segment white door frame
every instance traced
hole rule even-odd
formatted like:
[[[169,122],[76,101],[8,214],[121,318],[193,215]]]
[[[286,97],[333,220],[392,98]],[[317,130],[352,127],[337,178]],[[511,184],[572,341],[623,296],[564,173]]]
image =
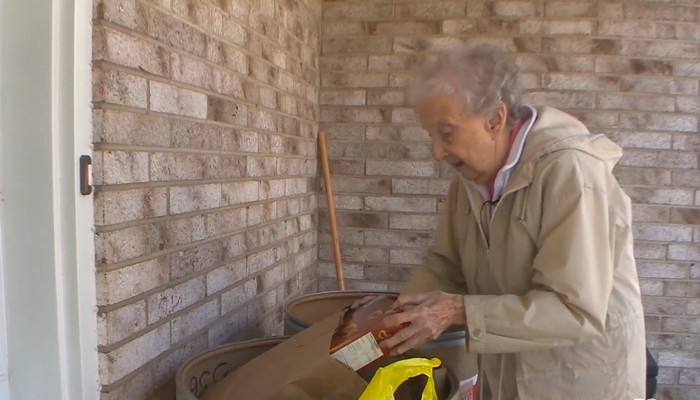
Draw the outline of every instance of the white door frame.
[[[0,192],[5,198],[1,204],[0,281],[0,319],[4,310],[6,323],[0,331],[0,400],[25,400],[46,399],[69,400],[99,400],[99,384],[97,350],[93,202],[92,196],[80,196],[78,186],[78,159],[81,154],[92,155],[91,84],[92,32],[91,28],[92,0],[38,0],[0,1],[0,70],[0,96],[3,100],[0,104],[0,175]],[[8,379],[4,386],[1,378],[4,360]],[[3,335],[7,341],[3,350]]]
[[[10,391],[9,386],[8,367],[7,334],[7,322],[5,312],[5,298],[3,261],[4,257],[3,252],[3,222],[4,204],[3,163],[0,159],[0,400],[9,399],[9,395]],[[3,2],[0,0],[0,54],[2,54],[3,20]],[[2,138],[2,124],[0,118],[0,155],[3,155]],[[2,91],[0,91],[0,110],[2,110]],[[0,61],[0,77],[2,77],[2,64]]]

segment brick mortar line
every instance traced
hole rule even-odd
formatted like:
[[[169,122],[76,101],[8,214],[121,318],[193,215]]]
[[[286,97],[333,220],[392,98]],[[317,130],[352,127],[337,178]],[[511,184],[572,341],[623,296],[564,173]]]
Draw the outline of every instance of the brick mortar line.
[[[272,198],[214,208],[196,210],[183,213],[159,216],[107,225],[95,225],[95,233],[100,234],[109,233],[132,228],[173,221],[185,220],[193,217],[204,216],[237,209],[242,208],[246,208],[257,205],[264,205],[281,201],[293,200],[298,198],[311,197],[307,195],[296,195],[294,196],[276,198]],[[282,218],[282,220],[295,218],[307,214],[294,214]],[[274,220],[266,222],[278,221],[280,218],[275,218]],[[257,227],[263,224],[259,224],[247,228]]]
[[[278,220],[271,220],[245,229],[218,235],[196,241],[171,247],[128,259],[119,261],[108,265],[96,265],[96,273],[103,273],[116,271],[123,268],[137,265],[141,263],[176,253],[194,249],[199,246],[206,245],[221,240],[225,240],[233,236],[244,233],[253,229],[258,229],[281,222]],[[240,255],[247,256],[274,246],[280,243],[277,242],[258,247],[254,251],[248,250]],[[306,215],[312,215],[313,211],[287,216],[283,221]],[[302,232],[312,232],[313,230],[308,229],[290,236],[284,236],[283,239],[291,238]]]
[[[208,179],[203,179],[159,181],[154,181],[122,184],[98,185],[94,186],[96,191],[116,191],[139,190],[153,188],[165,188],[202,185],[211,184],[218,184],[247,182],[251,182],[251,177],[234,177],[232,178]],[[317,175],[278,175],[273,177],[264,179],[254,179],[257,181],[270,181],[284,179],[316,179]],[[292,195],[290,196],[285,196],[285,198],[291,198],[299,195]],[[308,192],[308,194],[314,194],[317,192]],[[241,203],[246,204],[251,202]]]
[[[210,155],[232,155],[246,157],[272,157],[286,159],[317,159],[316,155],[307,156],[294,154],[278,153],[245,152],[241,151],[196,148],[176,147],[143,146],[126,144],[119,144],[100,142],[94,143],[93,151],[120,151],[137,152],[160,153],[195,154]],[[302,139],[303,141],[312,142],[312,139]]]
[[[272,109],[258,103],[254,103],[247,99],[235,97],[183,82],[167,77],[160,76],[104,60],[97,60],[93,62],[93,70],[106,71],[114,71],[124,73],[134,77],[145,79],[149,83],[147,87],[147,91],[149,95],[148,100],[150,100],[150,82],[155,82],[167,84],[174,87],[209,96],[214,96],[226,99],[232,99],[238,102],[264,109],[269,110],[275,113],[306,121],[316,121],[312,119],[304,119],[297,115],[285,113],[276,108]],[[317,107],[318,104],[303,98],[277,87],[231,70],[227,70],[239,76],[244,80],[248,80],[257,84],[261,84],[281,93],[285,94],[308,105]],[[96,101],[93,100],[94,109],[99,109],[99,104],[110,104],[128,107],[128,106],[115,103],[110,103],[104,100]],[[150,108],[140,108],[132,107],[141,110],[147,110],[151,111]],[[179,115],[177,114],[159,113],[166,115]],[[193,117],[189,117],[197,120],[201,120]],[[147,106],[150,107],[150,101]]]
[[[171,18],[186,25],[205,36],[205,38],[210,37],[235,47],[248,55],[253,55],[246,47],[232,41],[222,36],[217,36],[216,33],[207,31],[172,10],[168,10],[149,2],[138,0],[145,8],[152,8],[157,10]],[[100,26],[108,26],[116,28],[126,34],[131,32],[165,48],[176,49],[178,53],[185,50],[178,49],[167,44],[160,42],[144,33],[140,32],[129,27],[123,26],[108,20],[93,18],[92,23],[93,28]],[[215,8],[232,18],[243,28],[246,34],[251,33],[260,38],[274,44],[281,49],[287,54],[300,61],[302,60],[286,50],[282,44],[263,35],[259,31],[255,29],[247,22],[234,17],[226,11],[219,7]],[[303,47],[307,47],[315,53],[314,48],[304,42],[285,27],[277,24],[286,33],[288,37],[293,39]],[[316,50],[320,50],[320,42],[321,33],[319,24],[317,35],[319,37]],[[259,59],[268,63],[273,66],[277,66],[261,57]],[[195,56],[191,53],[183,53],[192,56]],[[253,12],[249,11],[249,19]],[[250,11],[255,9],[251,6]],[[301,20],[297,21],[301,24]],[[269,19],[270,17],[264,16]]]
[[[227,71],[241,76],[250,77],[238,71],[228,68],[209,59],[206,55],[203,57],[172,46],[139,32],[106,20],[99,20],[97,24],[93,26],[93,31],[97,31],[101,28],[108,28],[132,38],[140,39],[157,47],[162,48],[170,53],[168,59],[168,65],[171,66],[171,56],[175,54],[193,59],[201,62],[206,65]],[[231,42],[222,37],[211,35],[206,35],[205,40],[205,51],[206,49],[206,41],[210,38],[220,41],[240,52],[247,57],[247,66],[250,71],[250,65],[249,61],[254,60],[262,62],[271,68],[277,69],[281,73],[285,73],[306,84],[312,84],[305,81],[302,76],[298,76],[289,69],[278,65],[262,57],[251,53],[247,48],[236,43]],[[303,66],[300,68],[307,68],[318,75],[320,74],[320,68],[297,57],[290,53],[285,51],[284,53],[290,56],[293,61],[297,61]],[[144,71],[139,71],[146,75],[162,77],[159,75]],[[93,59],[92,63],[101,62],[108,62],[108,60],[97,60]],[[283,46],[277,48],[284,50]]]
[[[147,301],[150,297],[170,288],[194,279],[203,278],[206,286],[206,275],[210,272],[222,267],[228,264],[240,261],[245,261],[250,254],[246,254],[218,262],[211,266],[167,282],[167,283],[137,295],[113,304],[103,305],[97,307],[99,313],[108,313],[133,304],[143,301]],[[203,298],[199,301],[160,320],[148,325],[148,328],[155,328],[170,320],[172,316],[178,316],[185,313],[192,308],[196,308],[197,304],[201,304],[217,296],[219,296],[228,289],[232,289],[240,285],[235,283]],[[296,252],[288,255],[284,258],[261,270],[252,275],[246,276],[246,279],[238,282],[243,282],[241,285],[248,281],[288,260],[299,256],[308,251],[313,251],[314,247],[318,250],[318,244],[313,243],[310,247],[303,248]],[[292,239],[309,233],[311,231],[303,231],[287,238]],[[128,342],[125,338],[119,342]],[[286,277],[283,282],[289,281]]]
[[[101,385],[101,393],[105,393],[118,388],[143,372],[152,370],[155,364],[168,357],[176,351],[178,351],[182,344],[186,344],[190,342],[193,337],[203,334],[205,330],[203,330],[188,337],[189,340],[184,340],[174,345],[171,345],[167,350],[160,354],[155,358],[149,361],[135,370],[129,373],[120,379],[108,385]],[[249,322],[243,330],[259,322],[272,313],[276,312],[276,308],[265,313],[251,323]],[[243,307],[240,307],[226,314],[220,316],[220,320],[239,311]],[[105,354],[108,352],[103,352],[98,346],[98,352],[101,354]],[[213,328],[213,325],[206,328]],[[248,302],[242,306],[247,306]]]
[[[211,125],[222,128],[226,128],[245,131],[251,131],[268,134],[273,134],[288,138],[293,138],[302,140],[315,141],[315,137],[309,138],[302,136],[289,134],[279,131],[275,132],[262,130],[257,128],[248,126],[242,127],[235,125],[207,119],[201,119],[182,115],[165,113],[151,110],[113,103],[101,102],[93,102],[93,113],[98,110],[125,112],[147,116],[153,116],[169,120],[174,120],[200,124],[205,125]],[[312,124],[318,124],[318,120],[307,119],[303,119],[295,115],[280,113],[285,116],[290,117],[300,122]],[[272,110],[261,106],[262,109]],[[96,143],[104,143],[102,142],[93,142]]]

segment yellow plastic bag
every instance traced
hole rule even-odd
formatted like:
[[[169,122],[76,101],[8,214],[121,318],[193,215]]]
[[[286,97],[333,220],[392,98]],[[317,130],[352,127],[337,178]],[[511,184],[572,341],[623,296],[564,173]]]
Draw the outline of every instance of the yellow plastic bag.
[[[421,400],[438,400],[433,375],[433,369],[441,365],[441,361],[436,358],[429,359],[423,358],[410,358],[395,362],[384,367],[378,369],[365,390],[358,400],[394,400],[394,393],[399,386],[408,379],[420,375],[426,375],[428,379],[425,385],[422,395]]]

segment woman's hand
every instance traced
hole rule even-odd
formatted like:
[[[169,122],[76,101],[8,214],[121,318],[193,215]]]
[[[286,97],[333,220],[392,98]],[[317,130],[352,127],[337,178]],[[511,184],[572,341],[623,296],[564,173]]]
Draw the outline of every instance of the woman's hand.
[[[384,317],[384,323],[389,326],[396,326],[406,323],[410,323],[391,337],[381,342],[381,346],[386,349],[391,349],[390,355],[397,355],[419,347],[429,341],[435,340],[447,329],[451,326],[466,326],[466,317],[462,295],[448,293],[439,291],[432,292],[400,295],[394,304],[393,308],[396,312]]]

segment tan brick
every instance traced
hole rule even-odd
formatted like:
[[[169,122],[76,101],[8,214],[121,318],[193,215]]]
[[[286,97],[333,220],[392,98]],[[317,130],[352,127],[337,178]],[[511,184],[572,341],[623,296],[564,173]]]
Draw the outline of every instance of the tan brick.
[[[98,312],[97,322],[98,334],[98,345],[104,346],[108,346],[118,342],[130,336],[146,327],[146,308],[145,301],[140,301],[135,303],[129,304],[108,312]]]
[[[649,150],[629,148],[627,149],[623,158],[620,162],[620,166],[638,166],[649,167],[672,168],[693,168],[697,163],[697,154],[689,152],[683,153],[668,151]]]
[[[426,177],[436,177],[439,173],[435,162],[413,162],[391,161],[369,161],[368,159],[366,167],[367,175],[382,176],[403,176]]]
[[[650,93],[671,94],[691,95],[698,92],[698,81],[694,79],[650,77],[637,77],[632,78],[626,77],[621,77],[620,84],[622,91]]]
[[[362,73],[330,73],[322,74],[322,85],[327,88],[383,88],[387,86],[388,80],[388,74],[383,72],[379,73],[375,72],[370,73],[364,72]]]
[[[210,184],[208,185],[203,185],[183,187],[172,187],[170,190],[170,213],[177,214],[199,210],[203,210],[220,207],[221,205],[221,184]]]
[[[107,225],[142,219],[151,218],[166,215],[167,201],[167,193],[165,188],[153,188],[149,189],[141,189],[122,191],[97,191],[95,194],[95,224],[100,225]]]
[[[561,37],[563,38],[542,38],[542,51],[552,53],[577,53],[592,54],[615,55],[619,54],[621,45],[619,40],[615,39],[599,39],[577,38]]]
[[[700,386],[700,369],[682,369],[679,374],[678,383],[685,385],[691,385]]]
[[[670,216],[671,210],[667,207],[649,205],[637,204],[632,204],[633,218],[633,222],[653,222],[662,223],[670,221]]]
[[[361,264],[351,264],[343,263],[343,272],[346,279],[363,279],[363,273],[364,269]],[[337,275],[334,263],[320,262],[319,265],[319,276],[324,277],[329,277],[336,278]]]
[[[147,362],[168,350],[170,343],[170,329],[169,324],[165,324],[154,329],[116,349],[109,352],[99,354],[100,383],[104,385],[114,383]]]
[[[619,91],[619,78],[611,76],[599,76],[580,74],[569,74],[551,73],[543,77],[543,87],[547,89],[560,90],[602,91]]]
[[[671,171],[657,168],[630,168],[621,166],[617,166],[614,171],[615,175],[622,185],[648,186],[668,186],[671,182]]]
[[[197,154],[175,153],[153,153],[150,158],[150,179],[154,181],[181,180],[187,180],[202,179],[206,178],[209,165],[213,159],[205,155]],[[148,171],[148,167],[144,170]]]
[[[620,127],[626,129],[642,129],[666,131],[685,132],[696,132],[698,127],[698,117],[680,114],[650,113],[629,113],[621,113],[620,118]]]
[[[634,20],[628,20],[626,21],[600,21],[598,24],[598,34],[602,36],[613,36],[643,38],[671,39],[675,37],[676,31],[674,24],[654,21]]]
[[[179,88],[170,85],[152,81],[150,84],[149,108],[154,111],[199,118],[205,118],[207,114],[207,96],[190,90]]]
[[[369,20],[382,20],[393,16],[393,5],[389,4],[376,4],[354,3],[343,1],[326,1],[323,5],[323,21],[340,20],[360,20],[364,21]]]
[[[366,95],[364,90],[325,90],[321,92],[319,101],[321,105],[364,105],[366,100]]]
[[[173,54],[171,58],[172,70],[172,76],[173,80],[214,92],[222,92],[222,76],[219,70],[199,59],[184,56],[177,54]]]
[[[247,208],[236,208],[207,214],[205,216],[205,223],[207,236],[217,236],[222,234],[240,230],[246,228],[247,214]]]
[[[221,315],[228,314],[228,313],[245,304],[255,296],[257,291],[256,286],[255,279],[250,279],[229,290],[227,290],[221,293]]]
[[[640,282],[640,289],[643,296],[661,296],[663,293],[663,282],[659,280],[642,279]]]
[[[673,185],[676,185],[682,187],[691,187],[695,188],[700,187],[700,173],[696,170],[683,171],[679,170],[680,171],[673,171],[672,180]]]
[[[686,263],[653,262],[639,262],[638,265],[639,274],[640,278],[672,279],[688,279],[689,275],[690,264]]]
[[[642,132],[617,131],[608,133],[608,137],[615,142],[625,148],[665,149],[670,149],[672,142],[672,134],[668,133]]]
[[[190,275],[211,267],[221,262],[224,252],[223,243],[217,241],[197,245],[196,247],[191,247],[186,250],[182,250],[168,255],[170,267],[170,279],[177,279],[185,276]]]
[[[599,3],[598,6],[599,7],[598,16],[601,18],[607,19],[618,20],[618,21],[623,19],[623,4],[619,3]]]
[[[649,224],[636,224],[633,228],[635,238],[639,240],[660,241],[683,242],[691,242],[693,233],[692,227],[676,226]]]
[[[418,20],[429,19],[437,19],[452,18],[466,15],[466,10],[465,3],[461,1],[455,1],[451,0],[445,1],[433,1],[420,2],[416,4],[396,4],[396,17],[400,19]]]
[[[93,111],[93,124],[94,128],[93,135],[94,141],[102,143],[144,145],[159,146],[167,147],[170,142],[170,136],[171,122],[166,118],[144,114],[107,109],[103,110],[97,109]]]
[[[174,343],[178,343],[194,334],[204,326],[208,326],[214,323],[219,317],[219,311],[220,307],[218,299],[213,299],[194,309],[185,314],[178,316],[171,321],[171,339]]]
[[[689,261],[693,261],[695,262],[700,261],[700,247],[695,244],[669,244],[668,255],[669,260]],[[695,295],[696,297],[700,296],[700,291]],[[698,283],[697,289],[700,290],[700,283]]]
[[[695,318],[671,317],[662,319],[662,330],[666,332],[693,333],[700,333],[700,320]],[[686,367],[700,367],[700,359],[694,362],[696,363],[685,364]],[[688,358],[689,354],[685,354],[684,360]],[[675,364],[671,366],[680,366]]]
[[[692,190],[682,189],[670,189],[658,188],[660,189],[637,187],[629,187],[625,189],[626,193],[630,196],[633,202],[648,204],[690,205],[692,205],[694,194]]]
[[[99,163],[94,176],[96,185],[104,185],[146,182],[149,180],[148,175],[148,153],[142,152],[110,151],[105,151],[96,153],[99,158]]]
[[[680,224],[691,225],[700,225],[700,209],[694,208],[675,208],[671,210],[671,222]],[[691,226],[687,228],[692,229]]]
[[[187,244],[202,240],[206,238],[206,223],[204,215],[198,215],[192,217],[169,220],[165,223],[162,235],[165,247],[173,247]]]
[[[631,56],[660,57],[663,58],[679,58],[698,59],[700,49],[696,44],[692,43],[660,41],[639,40],[627,39],[623,39],[621,44],[620,55]]]
[[[115,64],[167,77],[170,73],[170,53],[165,49],[150,42],[128,35],[116,30],[106,27],[99,27],[95,30],[94,47],[94,59],[110,61]]]
[[[669,76],[674,74],[674,67],[673,63],[665,60],[642,59],[636,58],[625,58],[601,56],[595,58],[595,71],[602,73],[619,74],[652,75],[656,77],[663,75]]]
[[[532,1],[520,1],[513,0],[509,1],[495,1],[493,7],[494,15],[502,17],[523,17],[541,15],[536,2]]]
[[[406,98],[406,94],[403,90],[381,89],[371,89],[367,91],[366,97],[367,105],[406,105],[407,100]]]
[[[206,53],[205,42],[205,33],[190,25],[172,18],[172,16],[165,14],[160,11],[149,7],[139,9],[138,27],[138,31],[145,34],[158,41],[197,56],[204,57]]]
[[[390,115],[386,114],[384,109],[377,108],[358,108],[340,107],[332,108],[326,107],[321,110],[321,123],[377,123],[388,122]]]
[[[555,20],[549,19],[542,22],[541,29],[544,34],[551,35],[589,35],[593,34],[595,25],[593,21],[577,20]]]
[[[343,70],[350,71],[360,71],[367,70],[368,62],[368,57],[365,55],[327,55],[323,54],[320,61],[321,65],[321,69],[325,71],[339,71]]]
[[[370,29],[368,33],[380,35],[402,35],[406,34],[415,35],[419,35],[438,34],[440,31],[440,23],[437,21],[383,21],[370,24]],[[432,13],[431,17],[435,15]]]
[[[544,9],[544,13],[545,17],[562,17],[566,18],[573,17],[596,17],[596,3],[591,1],[550,1],[545,4]]]
[[[626,19],[657,20],[684,21],[698,21],[699,9],[696,7],[679,7],[672,4],[654,3],[643,2],[645,3],[633,3],[625,4],[624,11],[624,16]]]
[[[416,265],[420,265],[424,264],[427,260],[427,252],[422,249],[418,250],[412,249],[390,249],[390,264]]]
[[[353,228],[374,229],[384,229],[388,228],[388,217],[386,214],[382,214],[363,212],[347,212],[338,210],[337,215],[337,222],[340,226]],[[328,226],[329,224],[328,214],[325,212],[319,212],[319,226]]]
[[[98,272],[96,277],[97,285],[97,304],[101,306],[104,305],[112,305],[141,294],[167,283],[169,278],[169,268],[167,263],[162,259],[153,259],[138,264],[106,272]]]
[[[97,102],[103,102],[129,106],[145,109],[147,105],[147,89],[148,85],[146,79],[122,72],[110,70],[95,70],[93,73],[93,100]]]
[[[334,38],[323,40],[322,45],[322,50],[323,54],[331,54],[383,53],[387,53],[391,51],[392,47],[392,39],[388,37],[354,37],[352,38]]]
[[[528,100],[534,104],[541,105],[556,105],[557,107],[564,108],[591,109],[595,108],[596,100],[596,95],[592,93],[576,93],[541,91],[535,91],[528,94]]]
[[[146,398],[152,394],[153,389],[152,374],[152,370],[146,370],[137,374],[122,384],[108,390],[103,385],[103,389],[100,395],[100,400],[117,400],[129,398],[129,399]]]
[[[366,208],[370,210],[381,211],[406,212],[424,212],[428,213],[432,212],[436,212],[436,200],[429,198],[401,197],[377,196],[367,196],[365,199]]]
[[[427,230],[432,231],[437,228],[439,221],[439,215],[426,215],[404,214],[391,214],[389,218],[389,229]]]
[[[345,261],[352,262],[388,263],[389,253],[388,249],[384,249],[371,247],[358,247],[348,246],[343,249],[343,256]],[[319,259],[332,260],[332,247],[324,245],[319,247]]]
[[[661,112],[671,112],[675,111],[675,105],[676,101],[674,97],[670,96],[650,95],[615,93],[607,93],[595,95],[597,107],[601,109],[616,110],[654,111]],[[627,82],[623,81],[624,86]]]
[[[203,299],[206,293],[204,279],[196,278],[185,282],[167,289],[152,296],[147,299],[148,311],[148,322],[151,324],[158,321]]]
[[[234,205],[258,200],[259,196],[259,183],[255,181],[245,181],[243,182],[237,182],[222,184],[222,205]]]
[[[643,299],[643,303],[645,314],[666,316],[669,315],[684,315],[687,303],[686,299],[674,298],[646,297]]]

